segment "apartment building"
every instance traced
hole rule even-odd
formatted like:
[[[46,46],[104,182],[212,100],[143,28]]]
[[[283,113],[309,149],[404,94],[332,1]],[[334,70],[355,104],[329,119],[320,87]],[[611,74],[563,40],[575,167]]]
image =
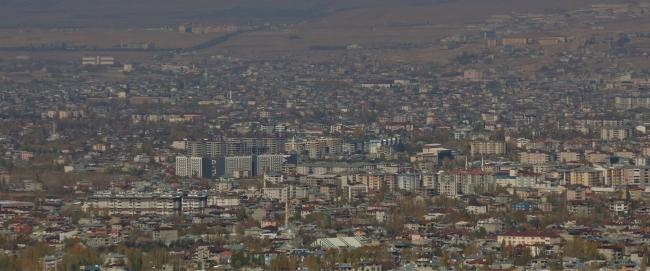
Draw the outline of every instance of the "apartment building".
[[[470,151],[471,155],[500,155],[506,153],[506,146],[505,142],[493,141],[474,141],[470,143]]]
[[[264,155],[257,155],[253,157],[254,161],[253,166],[253,176],[260,176],[266,173],[277,173],[282,172],[284,163],[287,161],[288,156],[280,154],[266,154]]]
[[[290,186],[276,187],[269,187],[263,188],[263,194],[265,198],[278,200],[283,203],[287,199],[306,199],[308,196],[308,190],[309,190],[307,186],[303,186],[289,185]]]
[[[216,140],[209,140],[191,141],[187,140],[174,142],[172,146],[177,149],[183,150],[190,155],[207,157],[211,159],[217,159],[223,156],[257,155],[264,154],[279,154],[284,152],[285,139],[281,138],[221,138]]]
[[[177,176],[186,177],[192,177],[207,178],[211,177],[212,167],[211,160],[202,157],[194,156],[176,156],[175,166],[176,170],[175,172]]]
[[[550,162],[552,160],[550,155],[546,153],[540,152],[520,152],[519,154],[520,162],[523,164],[531,165],[546,164]]]
[[[604,140],[624,140],[630,138],[633,133],[632,129],[628,127],[622,126],[614,126],[612,127],[605,127],[601,128],[601,139]]]
[[[552,245],[559,244],[561,240],[559,236],[555,234],[551,233],[541,232],[510,232],[497,235],[497,242],[500,244],[505,244],[509,246],[524,246],[547,245]]]
[[[470,169],[468,170],[456,170],[449,172],[441,172],[438,177],[438,194],[450,197],[456,197],[460,195],[474,195],[493,190],[496,186],[496,179],[494,175],[477,169]]]
[[[253,156],[228,156],[219,158],[216,163],[216,175],[219,177],[224,177],[243,178],[252,176],[253,172]]]
[[[153,214],[169,216],[184,213],[201,213],[207,204],[207,194],[200,192],[185,193],[173,192],[142,192],[126,191],[122,192],[106,191],[99,191],[91,195],[82,206],[84,211],[90,211],[94,210],[107,212],[109,214],[127,214],[132,215]]]

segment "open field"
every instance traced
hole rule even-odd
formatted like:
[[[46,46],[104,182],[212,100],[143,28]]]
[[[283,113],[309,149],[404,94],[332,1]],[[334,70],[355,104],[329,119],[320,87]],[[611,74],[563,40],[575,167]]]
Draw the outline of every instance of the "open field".
[[[221,0],[113,0],[109,1],[95,0],[0,0],[0,27],[34,26],[49,27],[65,26],[74,27],[158,26],[181,23],[187,21],[199,21],[214,22],[235,21],[240,23],[254,21],[263,22],[312,20],[316,18],[330,17],[329,24],[352,25],[364,25],[382,23],[412,22],[419,20],[434,20],[448,22],[454,22],[480,19],[495,13],[506,13],[520,11],[537,12],[578,7],[592,3],[600,3],[609,1],[579,0],[442,0],[259,0],[239,0],[235,1]]]
[[[43,29],[39,28],[21,29],[9,29],[5,28],[0,30],[1,47],[9,47],[32,46],[57,42],[63,42],[74,45],[84,45],[92,47],[105,48],[115,47],[121,44],[132,43],[144,43],[153,42],[157,48],[180,48],[189,47],[221,34],[203,34],[181,33],[176,31],[162,30],[128,29],[111,29],[91,28],[61,29]]]
[[[332,56],[345,54],[344,50],[328,52],[313,49],[317,47],[342,47],[354,44],[362,46],[369,55],[397,61],[445,61],[461,50],[445,50],[433,47],[431,43],[441,38],[459,33],[462,26],[483,21],[491,16],[517,12],[540,13],[586,7],[590,4],[608,2],[595,0],[448,0],[355,0],[351,1],[253,0],[228,1],[216,0],[189,0],[185,1],[167,0],[109,1],[87,0],[1,0],[0,18],[0,47],[24,47],[52,43],[62,43],[99,48],[112,48],[125,43],[135,44],[153,42],[157,48],[189,48],[224,34],[191,34],[174,31],[179,24],[187,22],[206,23],[230,23],[259,25],[265,21],[282,26],[243,33],[201,51],[205,54],[229,54],[237,56],[269,58],[291,56]],[[23,54],[20,52],[0,53],[6,56]],[[150,52],[138,52],[144,60]],[[53,52],[41,55],[56,55],[60,52]],[[624,28],[624,23],[614,28]],[[570,35],[574,29],[566,29]]]
[[[170,25],[182,23],[188,21],[215,22],[223,22],[227,21],[242,23],[253,21],[259,22],[272,21],[294,21],[303,20],[325,15],[338,10],[361,7],[382,5],[398,0],[356,0],[352,1],[340,0],[239,0],[235,1],[225,0],[115,0],[108,1],[98,0],[0,0],[0,19],[0,27],[34,26],[47,27],[107,27],[125,26],[134,27]]]

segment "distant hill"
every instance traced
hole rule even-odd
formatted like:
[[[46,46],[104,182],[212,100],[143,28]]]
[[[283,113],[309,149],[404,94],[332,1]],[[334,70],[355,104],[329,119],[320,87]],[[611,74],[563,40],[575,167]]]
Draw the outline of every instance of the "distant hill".
[[[542,12],[549,9],[563,9],[604,1],[584,0],[405,0],[0,0],[0,27],[29,26],[93,27],[108,26],[116,27],[133,26],[150,26],[171,25],[189,21],[210,22],[258,23],[263,22],[296,22],[331,17],[327,23],[361,25],[395,23],[428,20],[449,22],[475,20],[491,15],[516,11],[529,11]]]

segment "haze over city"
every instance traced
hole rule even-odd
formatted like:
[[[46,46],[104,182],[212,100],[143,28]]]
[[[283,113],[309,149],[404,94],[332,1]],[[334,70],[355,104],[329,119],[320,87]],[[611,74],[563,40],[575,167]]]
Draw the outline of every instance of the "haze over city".
[[[467,270],[648,270],[650,239],[650,2],[582,0],[234,0],[0,0],[0,270],[95,270],[398,271]]]

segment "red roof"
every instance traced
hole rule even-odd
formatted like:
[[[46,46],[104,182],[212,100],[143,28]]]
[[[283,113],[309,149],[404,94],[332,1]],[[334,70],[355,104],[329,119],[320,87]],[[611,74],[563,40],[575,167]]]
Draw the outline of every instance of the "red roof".
[[[507,236],[526,237],[558,237],[558,235],[552,232],[534,231],[529,231],[525,232],[506,232],[498,235],[501,236]]]

